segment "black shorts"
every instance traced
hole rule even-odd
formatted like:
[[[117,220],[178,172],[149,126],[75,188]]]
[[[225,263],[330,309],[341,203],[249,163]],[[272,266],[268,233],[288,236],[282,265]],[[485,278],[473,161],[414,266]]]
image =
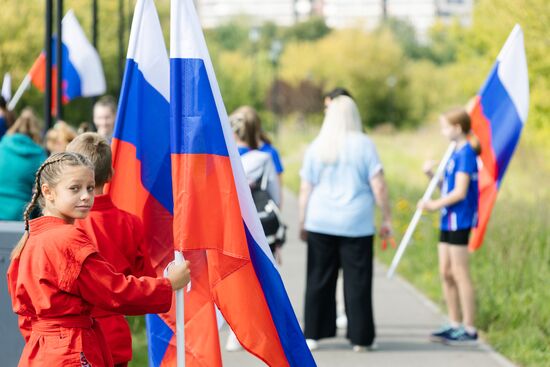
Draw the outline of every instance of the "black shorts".
[[[471,228],[453,231],[449,231],[441,230],[440,235],[439,241],[453,245],[459,245],[466,246],[468,245],[471,229]]]

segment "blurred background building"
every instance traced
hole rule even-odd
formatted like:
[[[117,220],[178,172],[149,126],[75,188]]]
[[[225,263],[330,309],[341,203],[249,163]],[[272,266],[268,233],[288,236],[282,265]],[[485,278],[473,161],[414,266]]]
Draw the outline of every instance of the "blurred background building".
[[[288,26],[312,16],[320,16],[324,18],[328,26],[335,28],[360,27],[372,29],[379,25],[383,19],[390,17],[406,20],[412,24],[420,38],[424,36],[429,28],[437,21],[449,22],[456,18],[462,25],[470,25],[473,5],[473,0],[196,0],[198,10],[203,26],[207,28],[214,27],[224,23],[233,18],[240,16],[247,16],[259,24],[269,21],[281,26]]]

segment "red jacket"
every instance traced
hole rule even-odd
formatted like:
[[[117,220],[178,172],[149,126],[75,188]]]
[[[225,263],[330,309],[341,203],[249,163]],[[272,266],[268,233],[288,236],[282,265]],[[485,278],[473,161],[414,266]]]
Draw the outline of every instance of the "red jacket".
[[[76,226],[85,230],[95,244],[103,258],[112,265],[116,271],[127,275],[156,277],[150,261],[148,250],[144,243],[143,224],[138,217],[115,207],[109,195],[99,195],[95,197],[93,206],[87,218],[75,222]],[[132,358],[132,342],[131,333],[128,323],[123,315],[96,308],[92,312],[92,316],[99,322],[111,351],[114,364],[129,362]]]
[[[130,315],[168,312],[172,298],[172,288],[168,279],[127,276],[117,272],[98,252],[88,235],[82,230],[55,217],[46,216],[31,221],[29,238],[20,256],[12,260],[7,274],[8,286],[14,312],[30,322],[30,334],[22,330],[27,341],[18,366],[68,366],[72,365],[101,367],[114,365],[100,326],[91,317],[92,309],[97,306],[107,311]]]

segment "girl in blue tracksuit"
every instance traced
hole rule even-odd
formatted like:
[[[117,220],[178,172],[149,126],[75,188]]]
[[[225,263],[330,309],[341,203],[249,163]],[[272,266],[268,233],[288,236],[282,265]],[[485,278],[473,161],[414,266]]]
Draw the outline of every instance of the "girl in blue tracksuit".
[[[444,294],[449,316],[450,324],[431,334],[431,340],[451,344],[460,344],[475,343],[477,339],[477,332],[474,325],[475,303],[474,290],[470,274],[468,245],[471,229],[477,226],[478,198],[478,179],[477,156],[480,152],[479,142],[472,133],[470,117],[464,108],[455,108],[440,116],[441,132],[446,138],[457,143],[455,150],[446,166],[441,188],[441,198],[434,200],[421,201],[418,205],[421,209],[432,211],[441,210],[440,236],[438,248],[439,258],[439,268]],[[432,175],[433,162],[427,162],[424,167],[427,174]]]

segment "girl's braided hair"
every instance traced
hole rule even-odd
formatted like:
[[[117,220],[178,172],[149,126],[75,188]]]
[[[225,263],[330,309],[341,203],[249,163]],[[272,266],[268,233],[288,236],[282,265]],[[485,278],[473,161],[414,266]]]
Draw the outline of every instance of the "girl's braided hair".
[[[94,167],[87,158],[80,154],[72,152],[54,153],[40,166],[36,173],[33,194],[31,200],[24,211],[23,218],[25,222],[25,232],[21,239],[12,252],[11,257],[14,258],[19,257],[24,247],[29,235],[29,221],[30,215],[38,203],[40,208],[44,208],[45,204],[44,198],[41,189],[42,184],[45,183],[53,187],[61,180],[63,168],[67,166],[84,166],[89,168],[93,171]]]

